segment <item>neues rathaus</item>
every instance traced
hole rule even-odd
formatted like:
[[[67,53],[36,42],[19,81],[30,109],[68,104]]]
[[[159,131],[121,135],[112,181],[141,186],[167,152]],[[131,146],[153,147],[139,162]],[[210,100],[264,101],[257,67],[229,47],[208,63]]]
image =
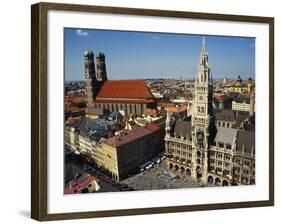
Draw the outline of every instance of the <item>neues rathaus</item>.
[[[216,111],[213,106],[213,84],[208,61],[208,54],[206,50],[204,36],[200,55],[200,59],[197,71],[191,116],[187,117],[181,118],[168,111],[166,120],[165,151],[169,168],[177,172],[184,173],[200,181],[205,185],[208,183],[225,186],[230,185],[251,184],[255,184],[255,137],[254,106],[252,101],[251,111],[246,114],[233,111]]]

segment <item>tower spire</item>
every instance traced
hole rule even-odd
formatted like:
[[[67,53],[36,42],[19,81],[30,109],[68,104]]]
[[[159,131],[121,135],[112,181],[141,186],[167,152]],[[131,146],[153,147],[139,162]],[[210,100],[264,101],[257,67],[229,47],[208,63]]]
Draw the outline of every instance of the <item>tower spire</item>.
[[[202,52],[206,52],[205,41],[205,36],[203,36],[202,41]]]

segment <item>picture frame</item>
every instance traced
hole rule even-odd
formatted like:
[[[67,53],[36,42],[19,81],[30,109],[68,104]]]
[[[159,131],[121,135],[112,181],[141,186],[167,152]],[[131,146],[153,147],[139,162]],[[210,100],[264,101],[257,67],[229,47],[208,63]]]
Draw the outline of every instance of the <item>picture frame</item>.
[[[39,3],[31,6],[31,78],[31,136],[32,134],[31,144],[31,218],[41,221],[54,220],[104,217],[132,215],[153,214],[179,212],[198,211],[222,209],[270,206],[274,206],[274,18],[268,17],[231,15],[195,12],[172,11],[149,9],[125,8],[84,5],[63,4],[51,3]],[[264,24],[268,26],[268,51],[269,61],[268,72],[269,76],[268,79],[269,87],[268,98],[269,106],[268,110],[269,118],[267,121],[268,126],[268,171],[267,192],[268,198],[264,200],[257,200],[221,203],[208,203],[187,205],[169,206],[149,206],[138,208],[120,209],[96,210],[92,211],[90,206],[87,211],[72,211],[66,212],[50,213],[48,209],[50,195],[48,194],[49,178],[48,163],[49,155],[48,151],[50,146],[48,139],[49,135],[48,125],[49,119],[48,118],[50,100],[47,95],[50,90],[48,72],[49,61],[48,48],[50,44],[48,33],[48,29],[50,21],[47,14],[51,11],[61,11],[71,13],[100,13],[105,16],[110,15],[135,16],[143,18],[150,17],[170,19],[188,19],[212,21],[236,22],[241,23]]]

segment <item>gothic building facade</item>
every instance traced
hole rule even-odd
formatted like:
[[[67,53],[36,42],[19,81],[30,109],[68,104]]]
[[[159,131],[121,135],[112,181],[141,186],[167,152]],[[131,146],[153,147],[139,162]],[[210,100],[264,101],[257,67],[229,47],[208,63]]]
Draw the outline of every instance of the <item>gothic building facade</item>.
[[[220,185],[255,184],[255,145],[254,116],[252,112],[247,114],[236,114],[232,111],[217,111],[213,108],[213,85],[208,62],[208,54],[206,50],[204,37],[202,46],[195,84],[192,111],[191,116],[179,119],[174,117],[171,112],[167,112],[166,124],[165,151],[169,168],[176,172],[183,173],[199,180],[205,186],[207,183]],[[225,122],[224,119],[228,120],[231,113],[233,117],[230,125],[217,125]],[[218,112],[219,122],[215,117]]]
[[[107,75],[105,59],[105,55],[102,53],[98,53],[96,57],[96,66],[95,63],[93,51],[87,50],[84,54],[85,76],[85,86],[87,102],[87,109],[86,114],[90,115],[94,113],[98,110],[105,110],[110,113],[117,112],[121,112],[127,117],[133,114],[138,115],[142,115],[146,108],[156,108],[156,103],[155,99],[153,95],[143,80],[108,80]]]

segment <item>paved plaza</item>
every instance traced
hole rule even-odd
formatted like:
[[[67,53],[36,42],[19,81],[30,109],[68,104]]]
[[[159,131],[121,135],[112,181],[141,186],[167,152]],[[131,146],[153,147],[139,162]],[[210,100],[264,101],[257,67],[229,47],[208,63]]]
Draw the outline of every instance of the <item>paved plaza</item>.
[[[198,187],[203,186],[202,183],[201,183],[189,176],[178,172],[169,171],[171,173],[176,175],[174,179],[170,178],[166,175],[163,173],[168,170],[167,167],[166,161],[164,161],[159,164],[154,165],[154,167],[149,170],[144,171],[140,173],[130,177],[120,182],[127,185],[135,190],[147,190],[168,189],[185,188]],[[215,186],[213,185],[207,185],[210,186]]]

